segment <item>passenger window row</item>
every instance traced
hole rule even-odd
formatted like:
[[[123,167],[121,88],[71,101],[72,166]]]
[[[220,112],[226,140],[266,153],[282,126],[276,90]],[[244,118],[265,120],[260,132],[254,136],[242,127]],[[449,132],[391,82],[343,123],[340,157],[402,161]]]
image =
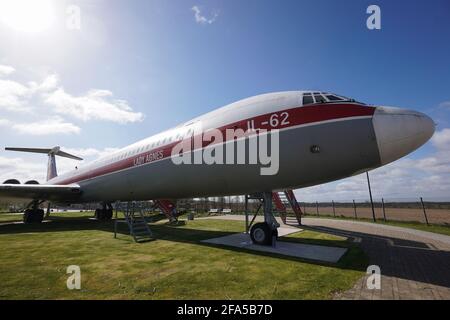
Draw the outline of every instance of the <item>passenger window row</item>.
[[[188,130],[184,132],[174,132],[168,136],[166,135],[163,139],[162,137],[157,140],[135,149],[127,151],[126,152],[122,151],[121,154],[116,155],[108,159],[102,160],[101,159],[95,162],[98,165],[103,165],[108,164],[125,159],[129,157],[143,152],[152,150],[152,149],[175,141],[179,141],[192,135],[194,131],[193,132],[193,128]]]

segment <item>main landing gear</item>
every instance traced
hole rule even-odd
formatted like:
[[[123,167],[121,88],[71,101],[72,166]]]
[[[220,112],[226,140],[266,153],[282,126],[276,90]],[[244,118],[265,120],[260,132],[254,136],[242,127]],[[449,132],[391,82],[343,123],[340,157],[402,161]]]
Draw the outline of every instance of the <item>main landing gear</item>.
[[[40,223],[43,221],[44,215],[44,211],[43,209],[35,208],[29,208],[24,211],[23,217],[23,221],[25,224],[36,223]]]
[[[256,197],[251,197],[251,199],[260,199],[261,203],[260,207],[263,206],[264,212],[264,222],[254,224],[250,229],[250,236],[253,243],[261,245],[273,245],[276,240],[278,236],[277,228],[280,226],[273,215],[272,210],[272,192],[264,192]],[[259,210],[259,207],[257,212],[253,218],[252,222],[253,222]]]
[[[103,205],[101,209],[96,209],[95,212],[95,218],[98,220],[102,220],[102,221],[106,220],[110,220],[112,219],[113,211],[112,205],[109,203],[103,203]]]
[[[29,204],[27,208],[25,210],[23,216],[23,221],[25,224],[36,223],[40,223],[43,221],[44,215],[44,210],[39,208],[39,206],[42,202],[37,201],[33,201],[33,202]],[[31,206],[31,208],[28,207]]]

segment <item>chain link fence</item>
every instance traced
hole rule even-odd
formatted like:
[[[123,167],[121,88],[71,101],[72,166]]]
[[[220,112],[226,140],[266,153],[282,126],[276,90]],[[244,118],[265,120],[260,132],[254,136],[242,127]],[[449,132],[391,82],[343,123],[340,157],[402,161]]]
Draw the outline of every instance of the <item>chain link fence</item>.
[[[443,225],[450,225],[450,201],[445,201],[428,197],[418,198],[374,198],[373,207],[373,212],[371,202],[367,199],[357,199],[304,202],[299,201],[302,210],[305,216],[312,217],[329,217],[373,220],[373,213],[376,221],[418,222],[423,223]],[[245,205],[243,196],[234,196],[232,197],[204,198],[190,199],[185,199],[177,201],[177,209],[181,214],[186,212],[207,213],[214,209],[219,213],[224,212],[225,209],[229,209],[228,212],[234,214],[243,214]],[[19,205],[13,205],[5,203],[0,206],[1,212],[19,212],[23,211],[23,206]],[[98,204],[84,204],[70,207],[70,209],[93,210],[99,206]],[[255,212],[259,205],[259,201],[249,200],[249,212]],[[145,202],[149,210],[155,210],[151,206],[151,202]],[[293,215],[288,205],[287,207],[288,214]]]
[[[370,200],[361,199],[353,200],[344,200],[325,202],[307,202],[301,203],[303,212],[308,216],[323,216],[359,219],[366,219],[384,221],[419,222],[429,224],[437,224],[450,225],[450,201],[440,201],[429,199],[418,197],[420,198],[404,198],[390,199],[388,198],[374,199],[373,204],[373,211]]]

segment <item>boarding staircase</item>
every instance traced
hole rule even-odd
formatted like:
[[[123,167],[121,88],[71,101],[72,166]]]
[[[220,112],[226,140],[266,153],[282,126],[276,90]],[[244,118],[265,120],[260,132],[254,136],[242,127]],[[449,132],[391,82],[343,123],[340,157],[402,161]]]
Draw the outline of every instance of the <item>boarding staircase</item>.
[[[277,211],[279,214],[284,224],[289,225],[301,225],[301,217],[302,213],[301,208],[292,190],[285,190],[280,192],[273,192],[272,195],[273,202]],[[294,217],[287,215],[287,207],[289,206],[293,209]]]
[[[159,199],[161,200],[154,200],[154,207],[156,207],[160,209],[166,216],[169,220],[171,222],[175,222],[178,220],[177,217],[176,207],[174,203],[172,201],[164,199]]]
[[[148,241],[152,240],[152,233],[145,217],[141,208],[136,209],[133,204],[133,206],[128,206],[124,213],[125,220],[128,225],[130,231],[130,235],[133,237],[134,241],[139,243]]]

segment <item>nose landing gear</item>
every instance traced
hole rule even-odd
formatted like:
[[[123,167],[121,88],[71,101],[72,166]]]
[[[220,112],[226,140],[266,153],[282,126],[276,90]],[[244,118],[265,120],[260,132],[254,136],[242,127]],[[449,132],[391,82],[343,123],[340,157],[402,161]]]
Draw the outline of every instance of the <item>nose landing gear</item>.
[[[272,192],[264,192],[259,194],[250,196],[246,196],[246,228],[247,232],[250,231],[250,236],[253,243],[261,245],[273,245],[276,240],[278,236],[277,228],[280,226],[273,215],[272,210]],[[248,199],[256,199],[260,200],[260,205],[250,224],[251,225],[255,219],[262,205],[263,206],[264,214],[264,222],[255,224],[250,228],[248,221]]]
[[[266,223],[257,223],[251,228],[250,232],[250,236],[253,243],[261,245],[266,245],[270,246],[273,245],[274,237],[275,239],[278,237],[278,233],[277,229],[272,230],[268,224]]]

